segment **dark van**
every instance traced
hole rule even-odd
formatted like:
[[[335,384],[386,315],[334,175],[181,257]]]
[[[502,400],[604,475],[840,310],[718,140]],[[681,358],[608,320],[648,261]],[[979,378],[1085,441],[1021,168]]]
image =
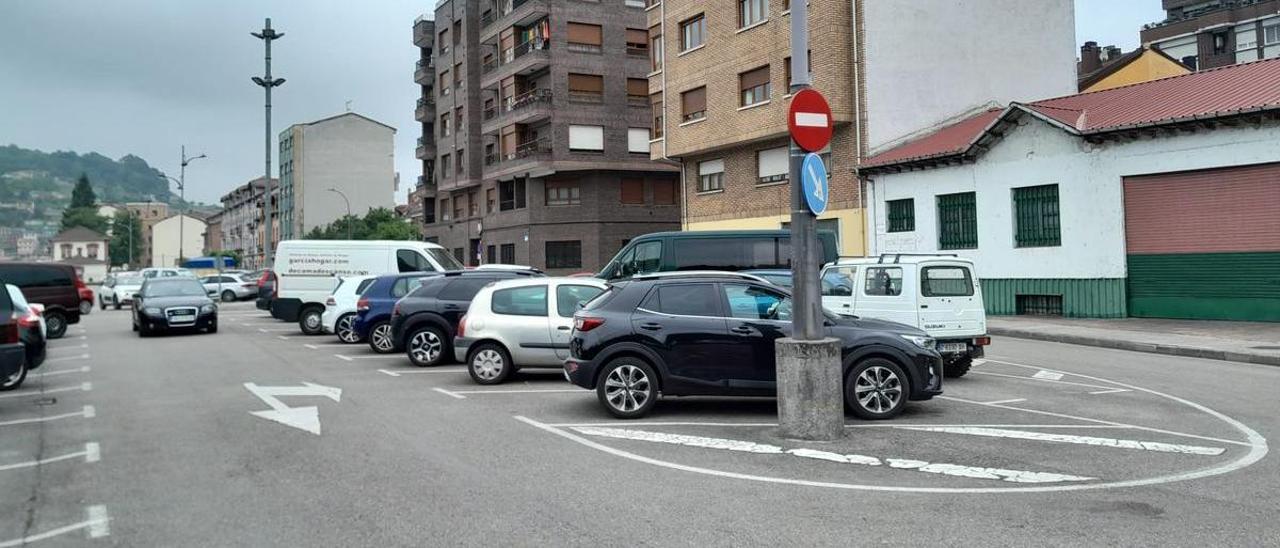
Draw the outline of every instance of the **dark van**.
[[[73,266],[53,263],[30,263],[2,262],[0,266],[0,278],[20,288],[28,302],[42,304],[45,308],[47,335],[48,339],[58,339],[64,335],[69,324],[77,324],[80,320],[80,298],[78,288],[84,285]]]
[[[631,240],[595,277],[612,280],[653,272],[695,270],[735,271],[767,269],[790,269],[791,263],[790,230],[744,230],[740,231],[704,231],[651,233]],[[818,231],[818,238],[821,245],[821,261],[817,266],[836,260],[839,254],[835,234],[829,231]]]

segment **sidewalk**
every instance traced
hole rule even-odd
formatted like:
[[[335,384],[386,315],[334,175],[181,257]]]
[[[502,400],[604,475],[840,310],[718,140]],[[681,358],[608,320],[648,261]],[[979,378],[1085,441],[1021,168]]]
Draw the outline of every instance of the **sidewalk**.
[[[1074,319],[1050,317],[1010,316],[989,316],[988,331],[991,335],[1041,340],[1144,352],[1244,362],[1280,366],[1280,323],[1173,320],[1129,318],[1125,319]]]

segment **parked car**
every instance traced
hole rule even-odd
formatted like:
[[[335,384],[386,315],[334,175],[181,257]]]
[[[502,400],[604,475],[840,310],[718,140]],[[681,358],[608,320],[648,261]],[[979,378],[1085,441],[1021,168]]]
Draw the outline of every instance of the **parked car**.
[[[824,307],[836,313],[883,319],[914,326],[923,330],[937,340],[938,350],[945,359],[944,373],[948,377],[961,377],[970,370],[973,359],[984,357],[984,347],[989,344],[983,298],[973,262],[953,255],[887,254],[876,258],[854,258],[842,259],[822,269]]]
[[[323,329],[325,333],[335,334],[341,342],[352,344],[364,341],[355,331],[354,326],[358,311],[357,307],[360,297],[376,278],[376,276],[349,276],[341,279],[338,286],[325,301],[325,311],[322,317]]]
[[[356,305],[357,315],[352,324],[352,329],[356,338],[367,341],[371,349],[377,353],[391,353],[399,349],[391,335],[391,324],[392,312],[398,301],[419,287],[427,276],[440,276],[439,273],[409,272],[376,276],[361,294]]]
[[[96,299],[93,289],[84,284],[77,286],[77,290],[80,300],[78,307],[81,315],[87,315],[91,313],[94,307],[94,303]]]
[[[18,286],[5,284],[5,292],[11,304],[11,321],[16,323],[18,338],[24,351],[21,368],[6,375],[0,374],[0,391],[17,389],[23,382],[28,372],[39,368],[44,362],[46,355],[46,327],[41,316],[41,306],[28,304]]]
[[[789,290],[793,288],[794,279],[792,271],[788,269],[758,269],[754,270],[748,270],[742,271],[742,273],[754,275],[759,277],[775,285]]]
[[[193,277],[174,277],[147,279],[133,300],[132,317],[133,329],[142,337],[157,333],[178,329],[204,330],[209,333],[216,333],[218,329],[218,311],[216,303],[208,296],[203,285]]]
[[[790,230],[743,230],[739,231],[709,231],[665,232],[649,234],[632,239],[596,276],[606,280],[621,279],[644,273],[691,270],[732,271],[770,269],[789,269],[791,261]],[[836,235],[828,231],[818,231],[818,238],[822,248],[820,265],[836,260],[838,253]]]
[[[376,275],[385,273],[434,272],[463,269],[462,265],[439,244],[407,241],[301,240],[287,240],[279,243],[275,259],[276,287],[270,310],[273,317],[287,321],[297,321],[302,332],[309,335],[322,334],[322,318],[325,300],[332,292],[339,277],[354,275]]]
[[[475,296],[484,286],[497,281],[514,278],[542,277],[541,273],[530,270],[469,270],[448,272],[439,277],[428,280],[394,306],[391,317],[391,333],[394,349],[404,349],[413,364],[420,367],[437,365],[454,357],[453,344],[459,322]]]
[[[195,273],[189,269],[185,268],[152,267],[154,268],[145,268],[140,271],[140,275],[145,279],[158,278],[169,278],[173,277],[196,278]]]
[[[144,280],[140,273],[132,272],[125,272],[112,275],[106,281],[100,294],[100,299],[104,301],[102,305],[104,309],[108,304],[118,311],[123,306],[131,305],[134,294],[138,293]]]
[[[257,285],[255,281],[249,281],[236,274],[223,274],[206,276],[199,279],[210,297],[225,302],[233,302],[257,295]]]
[[[710,274],[663,273],[617,282],[575,314],[575,324],[570,341],[570,357],[563,366],[567,379],[575,385],[595,390],[600,404],[616,418],[638,418],[650,413],[660,395],[776,396],[775,341],[791,334],[791,298],[787,290],[732,273]],[[825,335],[839,339],[844,373],[844,394],[847,407],[861,419],[888,419],[900,413],[908,400],[926,400],[942,393],[942,363],[932,338],[915,327],[879,320],[825,314]]]
[[[275,273],[271,270],[264,270],[259,276],[257,280],[257,298],[255,304],[257,309],[270,311],[272,302],[275,298],[276,280]]]
[[[49,339],[58,339],[64,336],[68,325],[79,323],[81,315],[79,306],[81,301],[79,290],[84,284],[77,274],[73,266],[54,263],[32,263],[4,262],[0,265],[0,279],[17,286],[21,289],[27,301],[44,305],[45,309],[44,315]]]
[[[581,305],[603,292],[607,285],[599,279],[563,277],[559,278],[522,278],[498,281],[482,288],[472,300],[465,315],[459,322],[453,344],[455,360],[467,364],[469,374],[474,382],[485,385],[502,383],[517,369],[528,367],[543,367],[560,368],[569,356],[569,341],[574,315]]]
[[[14,304],[8,292],[4,291],[0,293],[0,390],[12,390],[18,388],[26,378],[27,370],[27,351],[21,336],[22,331],[19,326],[20,316],[15,312]]]

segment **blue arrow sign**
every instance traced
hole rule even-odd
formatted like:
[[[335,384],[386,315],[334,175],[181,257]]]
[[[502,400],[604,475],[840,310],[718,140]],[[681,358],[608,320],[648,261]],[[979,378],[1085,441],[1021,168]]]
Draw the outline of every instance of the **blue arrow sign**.
[[[809,208],[814,215],[820,215],[826,211],[829,197],[829,189],[826,169],[821,156],[815,153],[809,153],[804,158],[801,168],[801,174],[802,190]]]

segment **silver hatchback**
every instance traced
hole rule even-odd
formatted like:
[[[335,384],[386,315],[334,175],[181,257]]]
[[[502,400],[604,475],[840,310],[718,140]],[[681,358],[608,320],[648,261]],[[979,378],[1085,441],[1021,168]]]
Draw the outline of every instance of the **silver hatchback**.
[[[568,277],[504,279],[484,287],[471,302],[467,313],[461,321],[454,342],[455,357],[459,362],[467,364],[469,374],[477,384],[500,384],[516,370],[523,367],[559,368],[569,355],[569,343],[574,314],[582,304],[606,290],[606,282],[594,278]]]

